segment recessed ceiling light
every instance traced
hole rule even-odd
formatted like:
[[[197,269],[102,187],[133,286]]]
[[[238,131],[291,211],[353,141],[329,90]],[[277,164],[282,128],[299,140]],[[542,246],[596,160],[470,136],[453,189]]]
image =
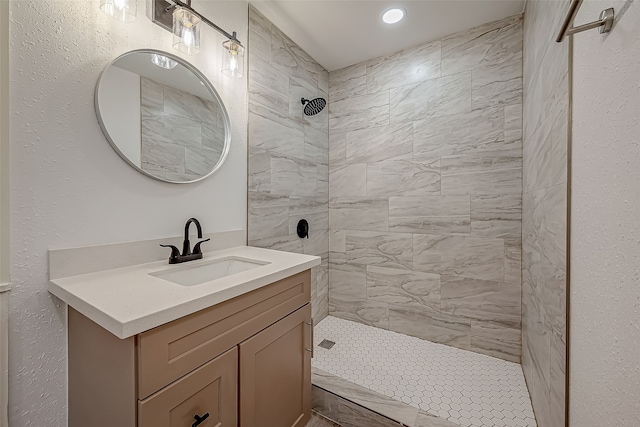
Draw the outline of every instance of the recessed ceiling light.
[[[404,9],[398,8],[393,8],[388,10],[383,14],[382,18],[385,23],[390,24],[394,24],[400,21],[404,18],[405,14],[405,13]]]

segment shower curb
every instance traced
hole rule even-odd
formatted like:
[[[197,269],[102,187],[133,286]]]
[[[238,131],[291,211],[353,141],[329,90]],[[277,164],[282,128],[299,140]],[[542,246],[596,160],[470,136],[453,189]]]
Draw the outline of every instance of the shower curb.
[[[366,420],[368,427],[460,427],[459,425],[368,389],[317,368],[312,368],[312,409],[318,413],[344,427],[361,427]]]

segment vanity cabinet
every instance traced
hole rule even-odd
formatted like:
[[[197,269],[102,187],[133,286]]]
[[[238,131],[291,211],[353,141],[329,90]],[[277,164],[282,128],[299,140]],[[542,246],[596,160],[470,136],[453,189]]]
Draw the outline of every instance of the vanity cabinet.
[[[69,427],[189,427],[193,426],[210,427],[304,427],[310,418],[311,358],[312,339],[310,299],[310,271],[308,270],[129,338],[121,340],[69,306]]]

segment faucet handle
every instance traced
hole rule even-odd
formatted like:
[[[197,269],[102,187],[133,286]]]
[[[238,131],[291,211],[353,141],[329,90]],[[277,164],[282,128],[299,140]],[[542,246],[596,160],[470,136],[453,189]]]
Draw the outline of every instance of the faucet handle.
[[[173,260],[177,259],[180,255],[179,249],[176,246],[172,245],[160,244],[161,247],[164,247],[171,248],[172,251],[170,257],[170,262]]]
[[[212,240],[209,238],[198,242],[197,243],[194,247],[192,254],[202,254],[201,248],[201,244],[203,243]]]

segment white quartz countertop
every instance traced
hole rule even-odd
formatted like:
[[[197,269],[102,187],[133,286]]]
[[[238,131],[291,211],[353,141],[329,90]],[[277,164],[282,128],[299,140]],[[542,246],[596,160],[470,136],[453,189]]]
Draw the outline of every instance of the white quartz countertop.
[[[167,261],[155,262],[50,280],[49,291],[70,306],[120,338],[124,339],[228,300],[321,264],[319,257],[245,246],[205,253],[203,259],[170,266]],[[194,286],[182,286],[150,274],[171,269],[177,269],[205,264],[228,257],[237,257],[260,261],[268,264]]]

